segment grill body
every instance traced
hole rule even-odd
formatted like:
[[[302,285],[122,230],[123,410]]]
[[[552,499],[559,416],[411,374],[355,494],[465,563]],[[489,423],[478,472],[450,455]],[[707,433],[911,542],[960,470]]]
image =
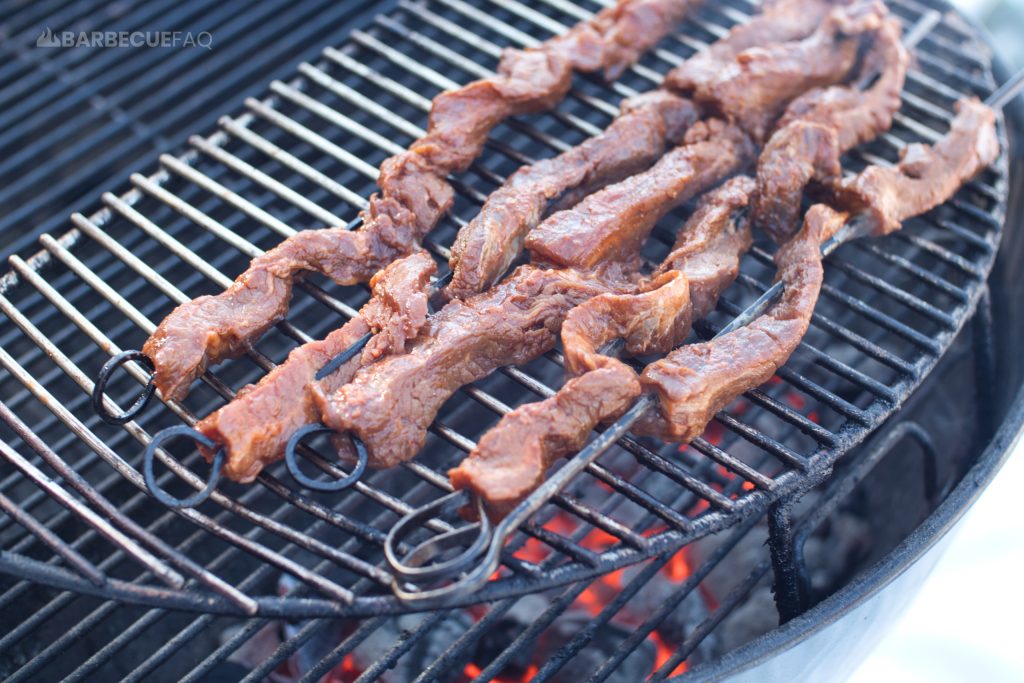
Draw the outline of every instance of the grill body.
[[[130,481],[149,433],[209,411],[304,339],[322,336],[358,307],[366,292],[309,280],[296,298],[292,315],[247,357],[215,371],[219,381],[197,389],[181,411],[155,408],[127,431],[103,425],[88,412],[89,380],[110,352],[139,346],[150,326],[184,297],[217,291],[253,255],[295,229],[347,222],[372,188],[376,164],[420,132],[430,95],[440,89],[486,74],[502,45],[526,45],[597,9],[550,0],[535,10],[515,2],[495,2],[485,8],[449,1],[406,5],[375,17],[317,64],[302,64],[297,80],[273,83],[265,100],[247,100],[245,112],[221,120],[218,132],[191,140],[192,150],[181,158],[165,156],[154,174],[132,176],[128,193],[102,197],[106,208],[94,216],[74,215],[74,231],[43,240],[43,252],[16,260],[3,282],[4,326],[0,396],[29,430],[21,432],[9,419],[2,437],[50,476],[59,476],[32,445],[32,433],[141,529],[118,527],[130,543],[55,503],[12,466],[0,486],[60,541],[9,522],[2,527],[3,568],[17,578],[5,584],[0,609],[11,610],[38,580],[57,588],[2,642],[15,646],[70,606],[84,614],[80,627],[53,636],[52,646],[9,665],[17,679],[68,667],[57,657],[64,645],[88,639],[95,625],[120,623],[73,676],[116,671],[129,676],[201,677],[219,668],[275,616],[377,615],[409,609],[393,598],[378,549],[384,532],[405,511],[445,492],[444,468],[510,405],[542,396],[562,379],[557,352],[524,369],[509,369],[465,391],[444,410],[423,456],[401,471],[375,475],[359,493],[340,500],[292,492],[274,469],[254,487],[227,487],[226,499],[182,516],[163,511]],[[535,627],[544,630],[594,578],[648,556],[668,563],[675,547],[731,525],[741,537],[765,514],[769,502],[810,483],[896,410],[934,365],[981,300],[1002,224],[1007,176],[1004,156],[998,168],[937,214],[881,244],[851,246],[830,259],[828,286],[807,343],[774,387],[752,393],[719,418],[717,428],[688,451],[651,443],[629,443],[609,453],[512,538],[502,580],[449,605],[503,599],[479,623],[467,626],[450,611],[432,612],[362,674],[371,679],[406,659],[438,624],[457,623],[450,646],[425,665],[424,678],[446,680],[520,595],[565,586]],[[478,165],[463,177],[456,215],[467,219],[493,184],[529,158],[550,155],[606,125],[617,97],[650,87],[663,71],[753,9],[741,2],[705,9],[663,48],[612,89],[585,80],[558,113],[504,126]],[[907,105],[892,134],[850,159],[850,166],[894,156],[901,140],[927,139],[942,129],[951,100],[961,92],[986,93],[993,86],[984,45],[951,14],[922,48],[922,62],[912,75]],[[249,675],[264,676],[292,657],[319,655],[305,674],[312,679],[342,664],[352,650],[391,623],[380,616],[357,622],[305,621]],[[755,248],[740,281],[702,331],[715,330],[771,280],[768,253]],[[220,614],[240,614],[260,610],[219,648],[210,645]],[[135,658],[124,649],[135,639],[159,631],[167,642]],[[457,226],[453,221],[436,232],[429,247],[442,258]],[[524,645],[514,641],[483,672],[495,676]],[[908,26],[927,8],[908,0],[892,7]],[[666,221],[653,249],[665,249],[685,212]],[[555,675],[589,640],[550,660],[546,675]],[[181,461],[201,474],[199,457],[182,449]],[[543,559],[521,560],[526,548],[545,547]],[[608,537],[596,550],[584,542],[598,532]],[[132,395],[138,386],[125,381],[115,398]],[[199,616],[168,612],[176,608],[207,613]],[[679,646],[683,659],[699,640]],[[955,45],[965,62],[949,62]],[[309,650],[321,637],[334,645]],[[568,516],[568,529],[551,525]],[[281,585],[282,573],[299,580]]]

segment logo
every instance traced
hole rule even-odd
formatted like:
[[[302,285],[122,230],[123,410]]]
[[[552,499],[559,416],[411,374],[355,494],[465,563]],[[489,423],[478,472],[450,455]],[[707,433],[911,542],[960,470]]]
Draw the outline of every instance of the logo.
[[[36,47],[61,47],[61,41],[56,38],[50,28],[46,27],[42,34],[36,39]]]
[[[36,46],[41,48],[70,47],[173,47],[177,48],[198,47],[206,49],[212,49],[213,38],[211,33],[205,31],[196,33],[189,31],[87,31],[75,32],[71,31],[55,32],[46,26],[36,41]]]

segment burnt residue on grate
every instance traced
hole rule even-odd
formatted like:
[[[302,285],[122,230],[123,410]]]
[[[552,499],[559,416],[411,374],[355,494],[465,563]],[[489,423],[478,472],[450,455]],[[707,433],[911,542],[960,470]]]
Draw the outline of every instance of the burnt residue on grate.
[[[219,367],[181,405],[156,406],[125,428],[103,424],[89,407],[91,380],[109,355],[141,344],[156,322],[181,300],[222,289],[252,256],[297,230],[348,222],[373,189],[377,163],[421,134],[431,97],[443,89],[490,73],[502,46],[532,44],[601,7],[548,0],[531,7],[514,0],[494,0],[478,6],[455,0],[402,3],[311,63],[219,123],[217,133],[192,139],[183,157],[162,156],[156,173],[132,176],[126,192],[102,195],[102,211],[72,216],[72,231],[43,239],[41,253],[14,259],[2,285],[0,308],[11,323],[0,328],[0,399],[17,418],[0,425],[0,437],[48,477],[61,477],[50,451],[137,527],[114,520],[124,539],[89,525],[5,462],[0,470],[0,491],[52,531],[95,570],[101,586],[76,573],[42,540],[6,518],[0,521],[0,570],[7,571],[0,609],[14,605],[35,579],[68,591],[42,601],[0,644],[25,648],[31,634],[72,605],[81,624],[26,660],[15,677],[27,678],[53,663],[63,645],[89,636],[113,611],[130,610],[134,619],[74,675],[81,677],[126,655],[126,645],[157,622],[175,625],[161,648],[130,660],[133,679],[167,665],[182,648],[210,656],[191,675],[207,674],[275,616],[373,615],[400,611],[380,547],[398,517],[448,491],[445,473],[508,408],[546,395],[563,380],[558,351],[519,369],[506,369],[460,392],[442,411],[421,457],[397,470],[373,473],[341,496],[307,495],[286,486],[278,464],[251,486],[227,485],[199,510],[167,511],[146,495],[138,470],[142,450],[156,430],[207,414],[283,358],[293,346],[337,327],[365,300],[366,292],[310,278],[297,293],[289,316],[247,356]],[[557,591],[535,627],[542,630],[568,611],[595,578],[637,572],[618,568],[647,556],[666,567],[684,542],[738,524],[737,539],[780,494],[799,489],[894,411],[940,357],[979,301],[1004,219],[1005,158],[948,204],[881,242],[846,246],[829,259],[824,291],[807,338],[775,382],[736,401],[688,448],[626,439],[593,464],[511,538],[497,579],[461,603],[504,598],[453,641],[479,641],[514,594]],[[606,126],[620,97],[652,87],[663,72],[755,10],[744,0],[706,7],[613,87],[582,78],[559,111],[503,124],[478,165],[458,178],[463,189],[452,216],[432,236],[427,248],[443,260],[456,230],[503,177],[527,159],[548,157]],[[903,108],[891,132],[851,156],[849,166],[895,157],[905,142],[933,139],[947,127],[953,101],[964,93],[988,94],[993,85],[985,46],[951,12],[918,49],[918,63],[908,76]],[[314,679],[347,659],[378,627],[413,632],[360,672],[369,678],[401,659],[449,613],[442,610],[410,627],[383,616],[366,619],[331,644],[328,657],[303,674]],[[755,298],[771,280],[770,254],[756,247],[743,263],[743,274],[700,332],[711,333]],[[178,472],[158,471],[162,485],[183,494],[194,489],[180,477],[203,478],[207,466],[184,443],[171,452],[184,464]],[[214,653],[195,639],[219,622],[218,613],[240,614],[262,612]],[[268,674],[333,622],[305,622],[251,676]],[[653,240],[652,257],[667,249],[685,210],[667,218]],[[453,644],[426,671],[437,678],[465,663]],[[891,9],[910,27],[930,5],[900,0]],[[679,580],[688,592],[714,564],[713,556]],[[124,376],[110,395],[123,404],[140,386]],[[483,672],[496,676],[514,655],[513,642]],[[144,606],[128,607],[76,598],[77,590]],[[648,584],[660,568],[639,570],[635,591]],[[674,657],[696,650],[702,640],[691,634]],[[596,633],[584,628],[577,647],[585,648]],[[171,614],[169,607],[210,613],[202,616]],[[768,568],[750,566],[752,587]],[[77,498],[75,481],[58,483]]]

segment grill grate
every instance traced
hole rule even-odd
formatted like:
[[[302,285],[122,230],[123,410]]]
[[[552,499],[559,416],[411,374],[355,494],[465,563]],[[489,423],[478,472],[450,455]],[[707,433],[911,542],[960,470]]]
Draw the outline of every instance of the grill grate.
[[[63,0],[56,2],[9,3],[0,19],[0,54],[5,55],[0,71],[0,94],[6,104],[0,126],[0,145],[6,150],[0,168],[0,251],[5,255],[29,249],[42,231],[63,230],[69,213],[87,206],[89,213],[99,208],[98,195],[162,151],[174,149],[189,133],[215,125],[217,114],[238,102],[237,93],[261,87],[270,77],[290,75],[297,60],[315,58],[320,44],[341,40],[359,9],[359,3],[321,0],[296,6],[281,2],[262,3],[257,9],[239,0],[210,5],[196,0],[181,3],[137,2],[86,3]],[[211,34],[214,48],[159,48],[107,49],[99,48],[49,49],[36,47],[36,40],[48,29],[59,34],[63,31],[174,31]],[[73,118],[74,126],[62,125]]]
[[[143,448],[158,429],[206,414],[282,359],[290,348],[335,328],[367,298],[365,288],[340,288],[311,277],[299,287],[289,317],[245,358],[216,368],[183,404],[154,407],[135,422],[116,429],[95,419],[88,402],[92,378],[108,355],[139,346],[160,318],[180,301],[225,287],[253,256],[298,229],[346,223],[366,202],[380,161],[420,135],[431,97],[438,91],[489,74],[501,47],[529,45],[599,8],[546,0],[533,9],[515,0],[491,0],[481,9],[458,0],[424,2],[403,2],[313,64],[302,64],[294,81],[272,83],[267,98],[246,100],[244,112],[220,119],[218,132],[189,139],[193,149],[181,158],[164,155],[152,175],[131,175],[132,188],[120,196],[104,193],[101,212],[71,217],[75,228],[57,238],[42,236],[42,251],[28,259],[11,257],[12,272],[3,278],[0,309],[15,324],[0,330],[0,397],[6,458],[0,492],[57,536],[27,533],[10,518],[0,519],[0,569],[62,588],[157,607],[141,620],[156,619],[165,608],[270,616],[374,615],[403,611],[380,553],[386,533],[399,517],[450,491],[444,472],[512,405],[550,395],[562,375],[557,351],[521,369],[508,368],[464,391],[446,406],[421,457],[397,470],[369,475],[342,496],[307,495],[288,488],[273,466],[251,487],[227,485],[200,509],[167,512],[147,497],[137,468]],[[625,438],[512,535],[497,580],[447,605],[498,599],[578,581],[675,549],[698,537],[753,518],[772,501],[807,485],[893,412],[933,366],[973,311],[994,257],[1005,210],[1006,159],[942,207],[884,243],[848,245],[833,257],[811,332],[777,382],[737,400],[690,449]],[[521,164],[556,153],[603,128],[615,112],[614,101],[660,82],[660,74],[753,11],[745,0],[705,9],[613,87],[584,78],[557,112],[502,125],[478,164],[458,178],[459,197],[452,215],[426,245],[443,261],[455,232],[501,179]],[[936,139],[951,118],[951,104],[963,93],[988,94],[993,85],[986,49],[955,15],[950,14],[918,47],[918,66],[909,73],[904,106],[891,133],[850,157],[848,167],[894,158],[905,142]],[[708,336],[766,288],[772,273],[769,253],[757,247],[745,261],[739,283],[698,331]],[[201,487],[199,454],[171,449],[181,459],[158,479],[168,489]],[[28,481],[18,457],[38,465],[75,503],[65,510]],[[71,598],[66,592],[2,640],[15,643]],[[932,5],[900,0],[891,7],[909,28]],[[685,212],[667,219],[651,255],[666,250]],[[274,578],[283,571],[301,584],[288,596],[273,596]],[[522,558],[525,543],[540,543],[552,553],[539,565]],[[88,523],[81,510],[90,505],[114,520],[110,528]],[[600,553],[580,542],[598,531],[614,541]],[[139,385],[125,382],[110,389],[118,400],[135,394]],[[0,609],[26,589],[22,580],[0,596]],[[570,518],[571,531],[556,530],[549,521]],[[450,530],[443,520],[431,521],[433,531]]]

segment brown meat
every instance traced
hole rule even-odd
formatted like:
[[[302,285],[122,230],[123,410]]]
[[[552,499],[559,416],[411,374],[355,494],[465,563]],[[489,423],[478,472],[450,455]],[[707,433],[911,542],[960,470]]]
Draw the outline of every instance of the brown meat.
[[[658,415],[649,413],[634,428],[634,433],[655,435],[667,441],[687,442],[699,436],[713,416],[741,393],[764,383],[785,363],[799,344],[809,325],[823,279],[823,271],[820,246],[842,226],[848,216],[819,203],[808,211],[802,228],[795,237],[778,251],[775,258],[779,279],[786,285],[782,298],[762,315],[749,324],[710,341],[681,347],[662,359],[647,366],[640,377],[645,390],[656,392],[660,400]]]
[[[692,93],[694,101],[735,122],[759,144],[765,141],[773,123],[782,113],[787,103],[807,90],[844,81],[857,63],[862,36],[874,34],[880,26],[886,13],[885,5],[877,0],[862,0],[850,6],[833,9],[813,34],[803,40],[747,49],[739,53],[731,63],[725,65],[710,78],[697,84]]]
[[[180,305],[166,317],[142,349],[153,362],[155,382],[163,397],[180,400],[209,364],[241,355],[288,311],[294,277],[302,271],[316,271],[343,285],[366,281],[383,266],[412,251],[452,205],[454,192],[446,176],[466,170],[481,151],[491,129],[507,117],[550,109],[565,96],[570,86],[573,69],[618,74],[670,29],[671,24],[658,22],[678,19],[694,4],[693,0],[623,0],[559,37],[525,50],[505,50],[495,77],[476,81],[456,90],[439,94],[434,100],[425,136],[381,165],[378,194],[373,195],[362,215],[362,228],[353,232],[341,227],[300,232],[256,259],[223,294],[201,297]]]
[[[469,489],[484,501],[488,515],[499,520],[542,483],[546,470],[558,459],[581,448],[597,423],[619,417],[642,392],[636,373],[622,361],[602,353],[602,347],[616,339],[625,339],[627,353],[642,354],[667,351],[685,339],[692,320],[708,314],[721,292],[734,280],[739,270],[739,260],[751,244],[750,220],[735,215],[746,206],[755,181],[742,176],[707,194],[682,230],[675,247],[640,294],[607,293],[596,296],[571,310],[561,330],[567,370],[579,376],[569,380],[555,395],[542,401],[523,405],[505,415],[494,428],[486,433],[466,459],[448,473],[455,489]]]
[[[869,166],[853,178],[835,182],[827,192],[837,204],[859,215],[858,220],[866,221],[871,233],[877,235],[887,234],[900,228],[904,220],[927,211],[945,202],[965,183],[994,161],[998,157],[999,147],[995,125],[996,113],[975,98],[960,99],[955,106],[956,114],[949,132],[933,146],[913,143],[902,150],[900,163],[891,167]]]
[[[662,91],[654,91],[624,101],[621,114],[605,131],[556,157],[522,168],[511,176],[502,187],[491,194],[475,218],[460,230],[453,246],[450,263],[454,278],[445,293],[451,298],[463,298],[482,291],[498,280],[521,250],[525,236],[537,225],[553,202],[570,207],[581,198],[602,187],[647,168],[663,154],[666,148],[679,143],[686,129],[696,121],[697,113],[690,101]]]
[[[842,153],[873,138],[891,126],[893,117],[901,103],[900,97],[910,56],[901,42],[899,21],[889,18],[883,24],[869,50],[853,86],[835,86],[809,91],[790,104],[758,160],[758,190],[754,199],[755,223],[778,243],[784,243],[797,230],[802,195],[809,182],[828,183],[838,179],[841,171],[839,158]]]
[[[429,279],[437,266],[427,252],[420,251],[392,263],[371,279],[372,297],[354,318],[322,340],[310,342],[293,350],[285,361],[272,370],[257,383],[243,388],[232,401],[206,417],[197,424],[197,429],[224,448],[227,457],[222,473],[233,481],[250,482],[267,465],[280,459],[289,438],[301,426],[318,421],[320,416],[309,391],[316,373],[333,357],[370,331],[377,332],[361,353],[322,381],[323,386],[336,388],[350,380],[357,369],[391,352],[402,351],[427,320]],[[213,454],[203,451],[209,461]]]
[[[608,259],[621,260],[635,255],[655,224],[666,213],[746,166],[753,157],[754,149],[744,133],[737,128],[716,120],[696,123],[686,134],[683,145],[669,152],[650,169],[606,188],[588,197],[573,208],[553,214],[526,237],[526,245],[534,257],[560,266],[588,269]]]
[[[758,160],[757,175],[758,190],[754,199],[754,212],[757,226],[778,243],[784,243],[798,227],[802,200],[806,186],[814,177],[824,182],[839,177],[842,171],[836,129],[827,125],[796,120],[773,134]]]
[[[853,83],[813,89],[794,99],[787,107],[777,126],[779,130],[795,120],[825,125],[837,130],[839,148],[843,153],[873,139],[891,127],[894,114],[901,108],[901,96],[910,59],[909,53],[902,43],[901,27],[898,19],[890,17],[884,21],[875,33]]]
[[[735,61],[737,55],[750,48],[800,40],[811,35],[832,9],[844,3],[833,0],[767,0],[762,7],[762,11],[746,22],[733,27],[726,36],[712,43],[707,49],[695,54],[673,69],[666,76],[665,83],[671,90],[692,94],[699,86],[712,80],[720,72]]]
[[[591,20],[578,24],[562,37],[552,39],[553,49],[558,50],[564,49],[571,59],[575,70],[586,73],[601,71],[607,81],[614,80],[666,35],[668,29],[678,23],[691,11],[703,0],[633,0],[619,3],[600,12]]]
[[[486,433],[471,453],[458,467],[449,470],[449,478],[454,488],[471,492],[484,501],[488,517],[496,521],[504,517],[520,502],[541,484],[549,467],[561,455],[578,450],[597,422],[624,411],[641,391],[635,372],[623,365],[600,369],[569,380],[561,391],[546,400],[521,406],[503,417],[499,424]],[[469,518],[476,514],[475,507],[461,512]]]
[[[517,269],[509,278],[489,290],[463,301],[454,300],[428,319],[428,324],[404,354],[390,356],[377,363],[360,369],[349,383],[336,389],[316,383],[312,390],[323,423],[338,432],[354,432],[368,447],[371,468],[391,467],[414,457],[425,441],[428,428],[443,404],[461,387],[482,378],[499,367],[526,363],[552,348],[566,312],[596,294],[626,286],[627,278],[613,265],[596,273],[546,269],[528,264]]]

